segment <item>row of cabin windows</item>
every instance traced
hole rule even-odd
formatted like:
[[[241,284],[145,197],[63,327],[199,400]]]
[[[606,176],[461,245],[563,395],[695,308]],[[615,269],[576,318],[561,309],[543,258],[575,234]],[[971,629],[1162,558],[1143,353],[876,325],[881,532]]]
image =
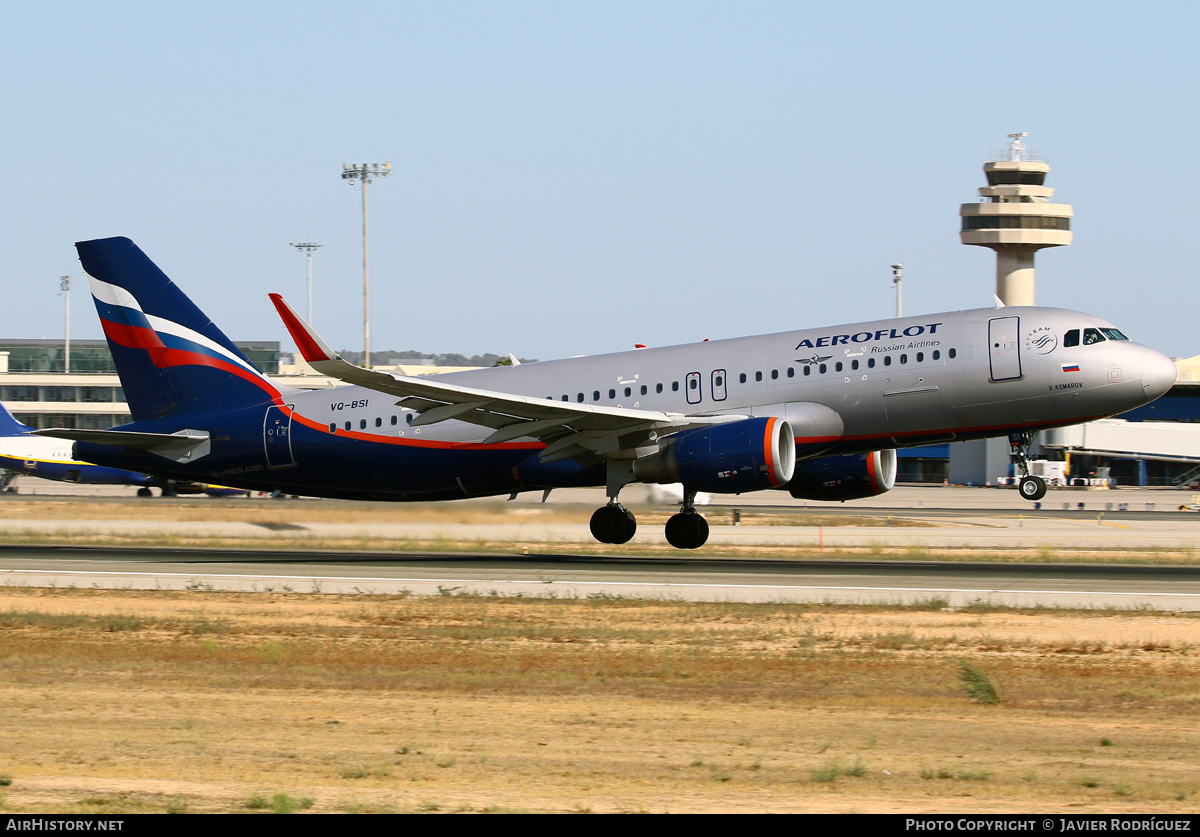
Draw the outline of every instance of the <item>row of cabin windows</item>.
[[[1067,334],[1063,345],[1077,345],[1079,334],[1077,330]],[[833,364],[833,372],[840,373],[846,370],[846,366],[841,360]],[[849,371],[860,370],[860,360],[856,358],[849,362]],[[893,355],[887,353],[883,358],[883,367],[890,367],[893,363]],[[689,388],[694,391],[699,387],[699,379],[692,377],[688,382]],[[906,352],[898,356],[900,365],[909,364],[910,357]],[[816,366],[819,374],[827,374],[830,365],[822,363]],[[814,366],[808,363],[802,367],[804,376],[811,376]],[[866,360],[866,368],[875,369],[877,359],[872,357]],[[915,352],[915,362],[920,363],[925,361],[925,352]],[[941,359],[941,350],[934,350],[929,357],[936,362]],[[718,376],[713,382],[718,389],[724,386],[724,376]],[[610,400],[616,400],[617,388],[610,388],[607,393]],[[624,397],[631,397],[634,389],[626,385],[623,389]],[[789,378],[795,377],[796,367],[788,367],[785,374]],[[367,430],[368,419],[359,419],[359,430]],[[779,379],[779,369],[772,369],[769,374],[772,380]],[[956,349],[950,348],[946,354],[951,360],[957,357]],[[745,384],[748,380],[748,373],[740,373],[738,382]],[[753,374],[756,382],[763,381],[764,373],[760,371]],[[601,400],[601,392],[597,390],[592,392],[592,401]],[[671,391],[678,392],[680,388],[679,381],[670,383]],[[383,418],[376,417],[373,424],[377,428],[383,427]],[[353,421],[344,421],[344,429],[350,432],[353,428]],[[648,385],[640,385],[640,395],[647,395],[649,391]],[[585,402],[585,393],[579,392],[576,396],[577,403]],[[390,426],[398,426],[398,417],[394,414],[390,418]],[[664,384],[658,383],[655,387],[656,394],[664,392]],[[415,414],[410,413],[405,416],[406,423],[411,424]],[[337,423],[330,423],[329,430],[333,434],[337,429]],[[1072,334],[1076,335],[1076,343],[1069,343]],[[569,395],[563,394],[560,400],[569,401]],[[1111,339],[1127,339],[1122,335]],[[1104,329],[1105,332],[1115,332],[1115,329]],[[547,400],[553,400],[553,396],[547,396]],[[1088,328],[1089,333],[1097,330]],[[1099,340],[1105,339],[1102,335]]]
[[[821,363],[819,364],[807,364],[802,367],[804,376],[812,376],[814,366],[819,374],[826,374],[829,370],[829,364]],[[833,363],[833,372],[840,373],[847,371],[847,364],[841,361]],[[852,359],[848,365],[848,371],[856,371],[860,369],[861,363],[859,359]],[[893,354],[883,355],[883,367],[893,366]],[[900,365],[905,365],[909,363],[910,357],[908,353],[902,353],[898,356]],[[877,358],[871,357],[866,360],[866,368],[871,369],[875,368],[877,364]],[[925,361],[925,352],[916,352],[915,357],[915,363],[921,363]],[[934,350],[930,356],[933,361],[941,360],[941,350]],[[795,367],[788,367],[785,374],[789,378],[795,377],[796,371]],[[770,378],[776,381],[779,377],[779,370],[770,370]],[[755,381],[760,383],[763,379],[764,373],[760,371],[755,373]],[[952,348],[948,352],[948,357],[952,359],[957,356],[956,349]],[[740,383],[747,383],[747,373],[742,373],[739,377]]]
[[[359,419],[359,430],[366,430],[368,426],[368,419]],[[383,419],[377,416],[374,420],[374,425],[377,429],[383,427]],[[344,431],[351,431],[353,428],[353,421],[344,421]],[[405,424],[411,424],[416,413],[410,413],[405,416]],[[397,426],[399,422],[395,414],[390,417],[390,426]],[[329,424],[329,432],[333,433],[337,431],[337,423],[333,422]]]
[[[901,352],[898,357],[898,364],[905,365],[910,362],[910,354]],[[838,361],[832,365],[835,372],[840,373],[846,370],[847,364]],[[894,363],[892,354],[885,354],[883,358],[883,367],[890,367]],[[917,363],[925,362],[926,357],[925,352],[916,352],[912,359]],[[847,365],[850,371],[860,370],[860,360],[854,359]],[[822,363],[816,366],[818,374],[826,374],[829,370],[829,364]],[[807,364],[802,367],[804,376],[812,376],[814,365]],[[876,369],[877,359],[873,357],[866,360],[866,369]],[[691,378],[688,382],[689,389],[695,391],[699,386],[698,378]],[[611,387],[607,392],[608,400],[616,400],[618,390]],[[791,378],[796,377],[796,367],[788,367],[785,371],[786,377]],[[941,350],[934,350],[930,355],[930,360],[937,361],[941,359]],[[714,381],[714,386],[718,388],[723,387],[725,382],[723,376],[718,376]],[[596,390],[591,393],[593,403],[601,400],[601,390]],[[771,380],[778,380],[781,372],[775,368],[769,372]],[[574,399],[579,403],[584,403],[586,399],[584,392],[578,392]],[[764,379],[764,373],[759,371],[754,373],[754,380],[761,383]],[[623,387],[624,397],[632,397],[633,387]],[[738,382],[745,384],[748,380],[748,373],[740,373]],[[952,348],[947,351],[948,358],[953,359],[958,355],[956,349]],[[670,384],[671,391],[678,392],[680,388],[679,382],[675,381]],[[647,395],[649,391],[648,385],[640,385],[640,395]],[[655,387],[656,394],[664,392],[664,384],[658,383]],[[569,402],[571,397],[567,394],[563,394],[560,401]],[[553,400],[553,396],[547,396],[547,400]]]
[[[616,388],[610,388],[607,393],[608,400],[616,400],[618,391]],[[626,386],[622,390],[624,397],[631,397],[633,393],[633,387]],[[601,401],[601,391],[597,390],[592,392],[592,401]],[[585,400],[585,393],[579,391],[576,395],[576,401],[582,404]],[[640,385],[640,395],[646,396],[649,391],[648,385]],[[671,391],[678,392],[680,388],[679,382],[675,381],[670,384]],[[656,393],[664,393],[664,384],[658,383],[655,388]],[[567,394],[563,394],[560,401],[569,402],[571,397]],[[694,390],[697,385],[693,380],[691,386]],[[547,396],[547,400],[553,400],[554,396]]]

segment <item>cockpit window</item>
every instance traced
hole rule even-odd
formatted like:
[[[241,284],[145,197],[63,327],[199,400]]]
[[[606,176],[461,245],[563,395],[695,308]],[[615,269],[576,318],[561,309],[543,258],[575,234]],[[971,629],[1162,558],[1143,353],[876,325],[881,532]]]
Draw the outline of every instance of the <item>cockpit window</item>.
[[[1080,335],[1080,329],[1071,329],[1064,335],[1063,346],[1066,347],[1075,347],[1079,345]]]
[[[1083,345],[1089,345],[1105,341],[1106,338],[1102,335],[1098,329],[1094,328],[1086,328],[1083,333]]]
[[[1128,337],[1123,334],[1120,330],[1113,328],[1101,328],[1100,330],[1104,336],[1111,340],[1122,341],[1127,341]]]

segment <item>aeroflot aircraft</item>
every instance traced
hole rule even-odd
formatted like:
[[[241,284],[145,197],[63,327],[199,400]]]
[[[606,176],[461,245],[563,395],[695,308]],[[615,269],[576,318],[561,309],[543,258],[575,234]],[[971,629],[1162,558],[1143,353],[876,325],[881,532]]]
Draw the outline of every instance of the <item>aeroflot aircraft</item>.
[[[808,500],[847,500],[882,493],[894,485],[897,447],[1009,435],[1023,465],[1033,432],[1122,413],[1162,396],[1177,378],[1170,358],[1130,341],[1112,325],[1091,315],[1053,308],[1015,307],[954,312],[414,378],[362,369],[339,358],[277,294],[271,296],[305,359],[316,369],[353,386],[310,392],[281,388],[262,375],[221,332],[128,238],[77,243],[134,422],[108,431],[46,430],[41,433],[75,440],[74,456],[89,462],[253,489],[330,497],[401,501],[452,499],[581,486],[605,486],[610,501],[592,516],[591,531],[600,542],[625,543],[636,533],[635,517],[618,503],[620,488],[632,482],[684,484],[684,503],[666,526],[666,538],[677,548],[697,548],[707,540],[708,526],[692,505],[696,491],[728,494],[775,488]],[[1026,474],[1020,488],[1027,499],[1041,498],[1046,484]]]

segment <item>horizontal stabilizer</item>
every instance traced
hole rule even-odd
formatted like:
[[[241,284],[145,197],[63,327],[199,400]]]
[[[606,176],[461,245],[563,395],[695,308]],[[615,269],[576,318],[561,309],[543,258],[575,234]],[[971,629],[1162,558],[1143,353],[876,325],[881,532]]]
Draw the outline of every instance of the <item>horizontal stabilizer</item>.
[[[128,450],[146,451],[179,462],[189,462],[210,453],[210,437],[208,432],[188,429],[169,434],[129,431],[52,428],[35,431],[36,435],[65,439],[73,441],[119,447]]]

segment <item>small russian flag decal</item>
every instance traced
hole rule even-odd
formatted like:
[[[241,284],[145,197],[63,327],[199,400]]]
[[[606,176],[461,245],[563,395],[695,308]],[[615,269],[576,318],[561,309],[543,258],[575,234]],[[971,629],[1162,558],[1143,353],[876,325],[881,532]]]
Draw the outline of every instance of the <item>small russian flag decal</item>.
[[[1062,364],[1061,367],[1063,372],[1079,372],[1080,368],[1078,364]]]

